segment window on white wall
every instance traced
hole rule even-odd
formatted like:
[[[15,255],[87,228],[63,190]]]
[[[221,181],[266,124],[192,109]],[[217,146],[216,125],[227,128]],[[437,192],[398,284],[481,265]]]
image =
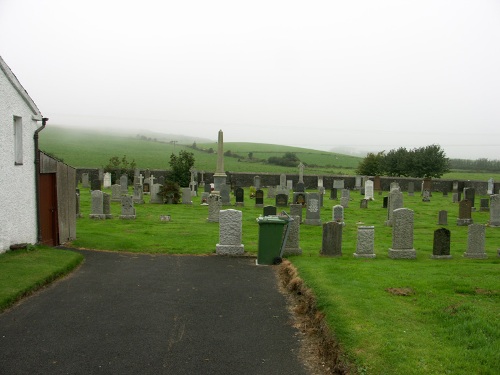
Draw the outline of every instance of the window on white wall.
[[[23,163],[23,148],[22,125],[22,118],[17,116],[14,116],[14,149],[15,165],[22,165]]]

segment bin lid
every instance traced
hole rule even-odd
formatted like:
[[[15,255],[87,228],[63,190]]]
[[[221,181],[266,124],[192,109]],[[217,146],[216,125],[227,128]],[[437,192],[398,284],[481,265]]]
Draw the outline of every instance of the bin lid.
[[[277,223],[284,224],[289,222],[289,220],[288,219],[284,217],[274,216],[265,216],[263,217],[258,217],[257,220],[258,223]]]

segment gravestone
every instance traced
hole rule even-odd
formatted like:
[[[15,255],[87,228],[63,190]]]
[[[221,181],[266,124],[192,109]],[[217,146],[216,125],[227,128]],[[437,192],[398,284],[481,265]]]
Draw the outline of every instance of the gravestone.
[[[288,195],[284,194],[277,194],[275,199],[275,203],[277,207],[287,207],[288,205]]]
[[[414,182],[409,182],[408,185],[408,196],[414,196]]]
[[[209,193],[210,195],[211,191],[211,184],[205,184],[204,188],[204,192]]]
[[[288,236],[284,248],[283,255],[298,255],[302,254],[302,250],[299,243],[300,241],[300,216],[291,216],[291,220],[287,225],[289,226],[288,231]]]
[[[242,212],[238,210],[230,209],[226,210],[221,210],[219,214],[219,242],[216,246],[216,254],[221,255],[240,255],[244,253],[244,245],[241,243],[242,239]]]
[[[380,176],[374,176],[373,185],[373,189],[377,191],[383,190],[381,188],[381,180]]]
[[[496,227],[500,226],[500,195],[496,194],[490,196],[490,215],[489,226],[492,227]]]
[[[374,258],[377,256],[374,252],[374,232],[375,234],[374,226],[359,226],[358,228],[357,235],[356,252],[352,255],[357,258]]]
[[[343,224],[336,222],[328,222],[323,224],[322,239],[322,246],[320,254],[326,256],[342,256],[342,234]]]
[[[151,186],[150,199],[150,203],[157,204],[163,204],[163,197],[158,193],[160,193],[160,189],[162,185],[158,184],[152,184]]]
[[[90,186],[89,178],[89,174],[87,173],[82,173],[82,177],[81,175],[82,181],[82,187],[85,188],[89,188]]]
[[[480,201],[480,211],[485,212],[489,211],[489,198],[481,198]]]
[[[301,162],[300,162],[298,166],[299,172],[299,183],[304,183],[303,177],[305,165]]]
[[[319,193],[306,193],[306,217],[304,223],[307,225],[321,225],[320,209],[319,200]]]
[[[79,189],[76,189],[76,193],[75,191],[76,197],[76,218],[80,218],[83,217],[80,210],[80,194]]]
[[[389,193],[389,195],[387,213],[387,220],[385,224],[387,226],[393,226],[393,214],[394,210],[399,209],[403,207],[403,195],[402,191],[394,190]]]
[[[143,197],[143,186],[139,183],[138,183],[134,185],[134,191],[133,198],[134,204],[143,204],[145,203]]]
[[[392,248],[389,248],[388,257],[394,259],[416,259],[416,251],[413,247],[413,237],[414,215],[414,211],[406,208],[399,208],[394,210],[393,215]]]
[[[306,194],[302,192],[295,192],[293,195],[293,204],[300,204],[303,206],[305,206],[306,202]]]
[[[117,184],[115,184],[111,186],[111,201],[121,201],[121,186]]]
[[[464,188],[464,200],[467,200],[471,202],[471,210],[474,211],[475,211],[475,189],[473,188]]]
[[[277,214],[277,208],[274,206],[265,206],[263,209],[263,216],[276,216]]]
[[[448,188],[446,187],[444,187],[442,193],[443,193],[443,197],[447,197],[448,195]]]
[[[240,187],[239,187],[235,189],[235,205],[238,206],[244,206],[244,189]]]
[[[317,184],[318,190],[319,188],[324,186],[323,183],[323,178],[322,176],[318,176],[317,179],[318,180]]]
[[[390,191],[395,190],[401,191],[401,190],[400,186],[398,182],[397,182],[394,181],[390,183]]]
[[[192,197],[190,188],[182,188],[182,204],[187,205],[192,205],[192,203],[193,203],[191,199]]]
[[[203,192],[201,198],[200,206],[201,205],[208,205],[208,198],[210,194],[210,193],[207,192]]]
[[[134,197],[127,195],[125,195],[121,197],[121,214],[119,218],[122,219],[131,220],[136,219],[136,212],[134,207],[133,198]]]
[[[366,199],[362,199],[360,202],[360,208],[363,209],[367,209],[368,207],[368,200]]]
[[[452,195],[452,203],[456,203],[459,202],[460,198],[459,200],[459,193],[457,192],[453,192]]]
[[[230,186],[224,183],[221,183],[219,187],[219,189],[221,200],[222,205],[225,206],[231,205],[230,196]]]
[[[488,181],[487,190],[487,194],[490,195],[494,194],[494,182],[493,178],[490,178]]]
[[[103,192],[99,190],[95,190],[91,191],[91,212],[89,216],[92,219],[104,219],[106,218],[103,211]]]
[[[113,215],[111,213],[111,197],[109,194],[105,193],[103,193],[103,214],[104,214],[106,219],[112,219],[113,217]]]
[[[270,186],[267,190],[267,198],[274,199],[275,199],[276,194],[276,190],[274,186]]]
[[[447,216],[448,212],[445,210],[440,210],[438,216],[438,225],[448,225],[447,220]]]
[[[259,190],[261,187],[261,177],[259,176],[254,176],[254,186],[256,190]]]
[[[468,229],[467,249],[463,256],[467,258],[480,259],[486,259],[487,255],[485,251],[485,226],[481,224],[470,224]]]
[[[383,197],[383,204],[382,208],[388,208],[388,203],[389,197],[385,196],[387,197]]]
[[[425,202],[430,202],[430,191],[428,190],[424,190],[422,194],[422,201]]]
[[[347,189],[342,189],[342,195],[340,201],[340,205],[344,207],[344,208],[348,208],[348,206],[350,198],[350,191]]]
[[[354,189],[356,190],[360,190],[361,186],[362,186],[361,183],[361,176],[355,176],[355,185]]]
[[[305,186],[303,182],[298,182],[295,187],[294,190],[294,192],[304,192],[305,190]]]
[[[452,257],[450,254],[450,230],[445,228],[441,228],[434,231],[433,246],[433,252],[432,259],[451,259]]]
[[[287,187],[287,183],[286,176],[285,174],[280,174],[280,185],[278,186],[285,188]]]
[[[452,187],[452,192],[458,192],[459,182],[455,180],[454,182],[453,180]]]
[[[332,209],[332,221],[344,224],[344,207],[341,205],[334,205]]]
[[[127,195],[128,193],[128,177],[126,174],[122,174],[120,178],[121,194],[123,195]]]
[[[91,185],[91,190],[101,190],[101,181],[97,179],[93,179],[95,180],[92,180]]]
[[[291,180],[287,180],[287,183],[286,187],[289,191],[293,191],[293,181]]]
[[[149,182],[145,182],[144,184],[143,182],[143,193],[146,194],[150,194],[150,184]]]
[[[432,179],[430,178],[424,178],[422,184],[422,191],[423,191],[427,190],[429,193],[430,198],[432,195]]]
[[[330,199],[333,200],[337,200],[338,198],[338,190],[334,188],[332,188],[330,194]]]
[[[344,180],[334,180],[333,183],[333,188],[339,190],[345,189],[344,188]]]
[[[459,202],[459,211],[457,221],[457,225],[460,226],[467,226],[473,223],[473,221],[471,215],[472,208],[471,206],[471,202],[467,200],[463,200]]]
[[[106,188],[110,188],[112,184],[111,181],[111,173],[107,172],[105,172],[103,178],[103,187]]]
[[[298,216],[299,225],[301,222],[302,224],[302,216],[303,206],[300,204],[291,204],[290,207],[290,216]]]
[[[210,194],[207,200],[208,204],[208,216],[207,221],[210,222],[219,222],[219,213],[222,207],[222,202],[220,196],[216,194]]]
[[[370,200],[374,200],[374,188],[373,181],[369,180],[365,182],[365,199]]]
[[[263,207],[264,205],[264,194],[263,190],[260,189],[255,192],[255,207]]]

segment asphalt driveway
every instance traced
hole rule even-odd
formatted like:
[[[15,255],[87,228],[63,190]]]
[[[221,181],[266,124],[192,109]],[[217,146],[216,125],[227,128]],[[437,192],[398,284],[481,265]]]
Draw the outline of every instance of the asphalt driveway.
[[[255,266],[255,259],[242,257],[200,256],[137,255],[107,252],[81,251],[85,256],[85,261],[81,267],[68,277],[30,297],[18,305],[0,315],[0,374],[278,374],[307,374],[298,356],[300,335],[291,325],[285,299],[278,291],[276,277],[272,267]]]

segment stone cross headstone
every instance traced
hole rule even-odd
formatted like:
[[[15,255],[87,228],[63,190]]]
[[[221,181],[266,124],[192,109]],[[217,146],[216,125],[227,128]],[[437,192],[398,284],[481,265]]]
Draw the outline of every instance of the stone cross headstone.
[[[289,225],[288,234],[283,253],[283,255],[298,255],[302,254],[302,250],[299,243],[300,241],[300,217],[291,215],[291,221],[286,225]]]
[[[160,193],[160,189],[162,185],[154,183],[150,187],[150,203],[157,204],[163,204],[163,197],[158,193]]]
[[[190,188],[182,188],[182,204],[187,205],[192,205],[193,202],[191,200],[192,197]]]
[[[99,190],[95,190],[91,191],[91,212],[89,216],[92,219],[105,219],[106,217],[103,211],[103,192]]]
[[[306,198],[306,217],[304,223],[307,225],[322,225],[320,213],[319,194],[317,193],[307,193]]]
[[[370,200],[374,200],[374,188],[373,181],[369,180],[365,182],[365,199]]]
[[[434,231],[433,246],[433,252],[432,259],[449,259],[453,257],[450,254],[450,230],[445,228],[441,228]]]
[[[125,195],[121,197],[121,214],[119,218],[122,219],[131,220],[136,219],[136,212],[134,207],[133,198],[134,197],[127,195]]]
[[[480,259],[486,259],[487,255],[485,251],[485,226],[481,224],[472,224],[468,226],[467,249],[463,256],[467,258]]]
[[[89,174],[87,173],[82,173],[82,177],[81,175],[82,181],[82,187],[85,188],[89,188],[90,186],[89,178]]]
[[[120,178],[121,194],[123,195],[127,195],[128,193],[128,176],[125,174],[123,174]]]
[[[393,259],[416,259],[416,251],[413,247],[413,241],[414,211],[406,208],[398,208],[393,211],[393,223],[392,244],[392,248],[389,249],[388,256]]]
[[[492,227],[496,227],[500,226],[500,195],[496,194],[490,196],[490,215],[489,226]]]
[[[471,202],[467,200],[463,200],[459,202],[459,211],[457,221],[457,225],[460,226],[467,226],[473,223],[471,212],[472,211]]]
[[[374,252],[374,237],[375,231],[374,226],[359,226],[358,228],[357,235],[356,252],[352,255],[357,258],[375,258],[376,254]]]
[[[235,205],[238,206],[244,206],[244,189],[240,187],[239,187],[235,189]]]
[[[344,207],[341,205],[334,205],[332,209],[332,221],[344,224]]]
[[[222,201],[219,195],[215,194],[210,194],[207,200],[208,204],[208,216],[207,221],[210,222],[219,222],[219,213],[222,207]]]
[[[449,213],[445,210],[440,210],[438,214],[438,225],[448,225],[447,219],[447,215]]]
[[[230,209],[226,210],[221,210],[219,214],[219,242],[216,246],[216,254],[221,255],[240,255],[244,253],[244,245],[241,243],[242,239],[242,212],[238,210]]]
[[[110,188],[112,184],[111,181],[111,173],[107,172],[105,172],[103,178],[103,185],[105,189],[108,188]]]
[[[303,176],[304,172],[304,168],[305,166],[301,161],[298,166],[299,172],[299,183],[304,183]]]
[[[320,253],[321,255],[330,256],[342,256],[342,234],[343,224],[336,222],[328,222],[323,224],[322,239],[322,247]]]

